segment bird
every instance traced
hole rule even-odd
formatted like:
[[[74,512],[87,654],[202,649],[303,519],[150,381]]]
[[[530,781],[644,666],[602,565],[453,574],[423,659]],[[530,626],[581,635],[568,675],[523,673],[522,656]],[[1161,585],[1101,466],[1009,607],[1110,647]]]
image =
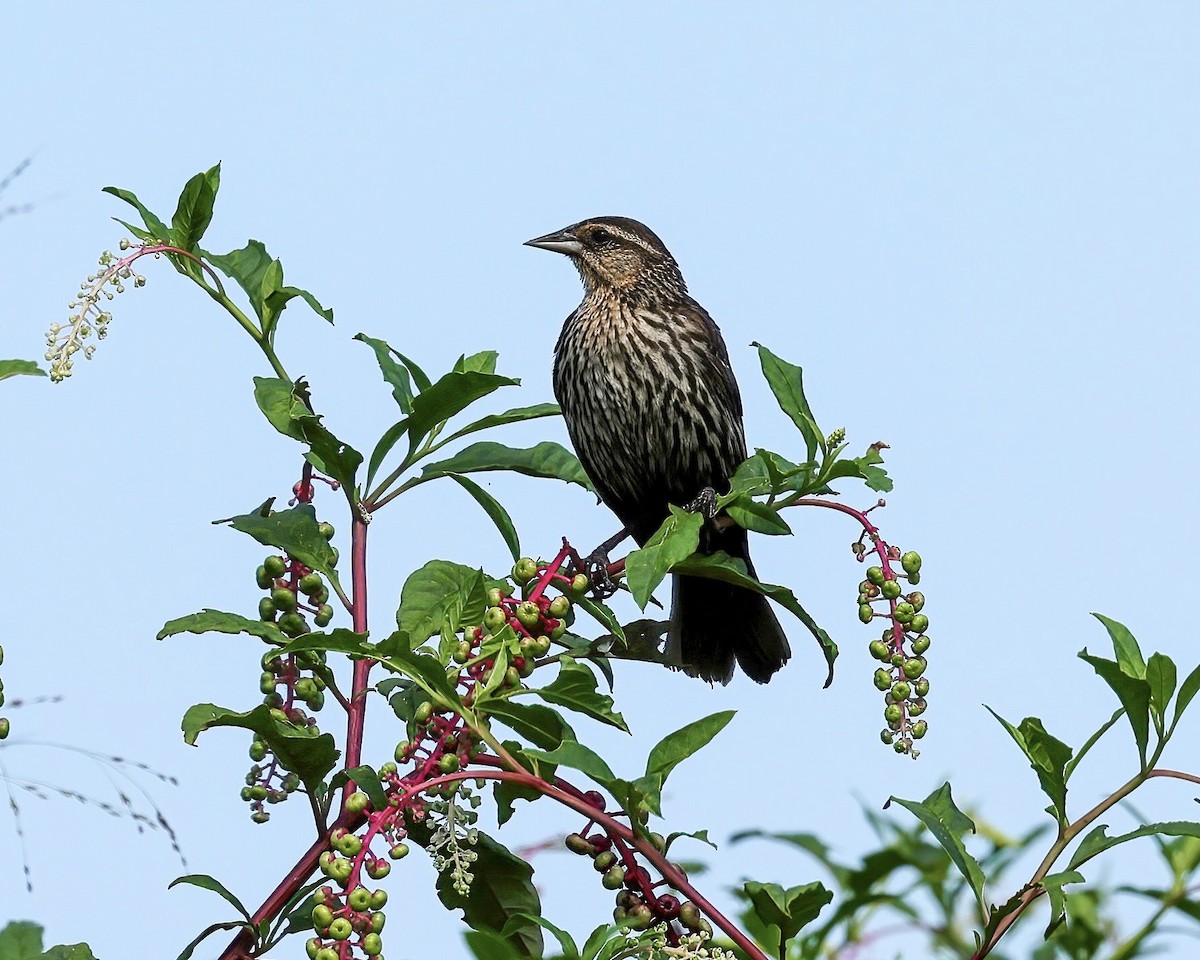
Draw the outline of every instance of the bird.
[[[567,255],[583,281],[583,300],[565,320],[554,350],[553,386],[573,447],[600,500],[615,514],[638,545],[644,545],[670,514],[670,506],[691,507],[729,489],[729,480],[747,456],[741,397],[721,332],[706,310],[690,296],[678,264],[660,238],[644,224],[626,217],[606,216],[586,220],[526,242],[528,246]],[[723,685],[732,679],[737,664],[750,679],[765,684],[789,660],[791,651],[785,634],[766,597],[750,590],[710,578],[673,574],[671,621],[667,632],[666,661],[692,676]],[[747,531],[733,523],[712,523],[702,527],[699,550],[706,553],[721,551],[744,561],[752,577]]]

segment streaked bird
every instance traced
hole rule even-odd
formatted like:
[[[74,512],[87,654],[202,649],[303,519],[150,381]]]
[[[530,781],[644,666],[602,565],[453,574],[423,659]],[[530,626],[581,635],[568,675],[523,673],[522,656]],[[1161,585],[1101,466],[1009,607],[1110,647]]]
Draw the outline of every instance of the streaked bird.
[[[646,543],[669,514],[669,505],[690,506],[707,493],[727,491],[731,476],[746,456],[740,394],[719,329],[704,308],[689,296],[679,267],[661,240],[643,224],[624,217],[600,217],[527,241],[529,245],[567,255],[583,279],[584,299],[567,319],[555,347],[553,384],[574,448],[598,494],[640,546]],[[729,682],[737,664],[751,679],[764,684],[791,657],[787,639],[768,601],[759,594],[711,579],[675,575],[667,658],[690,674],[711,682]],[[722,550],[745,561],[752,575],[746,531],[735,525],[704,524],[700,550]]]

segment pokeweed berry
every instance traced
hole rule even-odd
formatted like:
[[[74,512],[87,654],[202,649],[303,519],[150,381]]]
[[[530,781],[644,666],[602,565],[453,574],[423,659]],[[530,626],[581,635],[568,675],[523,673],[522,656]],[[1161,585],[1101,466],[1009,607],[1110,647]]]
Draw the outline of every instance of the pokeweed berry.
[[[527,629],[531,630],[539,625],[541,620],[541,612],[537,604],[532,601],[525,601],[517,606],[516,614],[518,621]]]
[[[882,586],[886,579],[885,573],[881,567],[877,566],[872,566],[867,569],[866,574],[866,579],[872,584],[878,586]]]
[[[320,574],[315,572],[310,572],[299,579],[297,585],[299,590],[309,597],[317,592],[323,587],[323,580]]]
[[[928,629],[929,623],[929,618],[924,614],[915,614],[909,623],[908,629],[915,633],[919,634],[923,633]]]
[[[602,878],[602,884],[606,890],[617,890],[622,888],[625,880],[626,871],[619,865],[614,865],[605,872]]]
[[[329,624],[332,620],[334,615],[334,610],[332,605],[323,602],[317,610],[314,616],[314,622],[319,628],[323,628]]]
[[[335,528],[331,523],[322,521],[318,525],[318,533],[327,540],[331,540],[335,534]]]
[[[360,886],[351,891],[347,897],[347,902],[351,908],[356,911],[364,911],[369,908],[371,900],[371,895],[368,890]]]
[[[556,618],[563,618],[571,611],[571,601],[565,596],[560,595],[550,602],[548,609],[549,614]]]
[[[410,851],[409,847],[405,842],[400,842],[393,845],[388,852],[388,856],[393,860],[400,860],[407,856]]]
[[[517,561],[512,570],[512,579],[519,585],[523,586],[527,584],[537,576],[538,570],[536,562],[532,558],[526,557],[522,557]]]
[[[922,634],[914,639],[911,644],[913,652],[918,655],[924,654],[928,649],[930,645],[930,638],[926,635]]]
[[[567,835],[564,842],[567,849],[576,854],[581,855],[592,855],[595,851],[591,842],[579,833],[572,833]]]
[[[382,942],[378,932],[372,932],[365,935],[362,940],[361,945],[363,953],[370,957],[378,956],[382,950]]]
[[[893,600],[899,597],[901,590],[900,586],[897,581],[888,579],[881,586],[881,592],[883,597],[888,600]]]
[[[356,814],[364,812],[370,806],[370,802],[365,792],[360,791],[356,791],[347,797],[345,807],[348,812]]]
[[[901,565],[905,572],[910,575],[918,573],[922,565],[922,559],[916,551],[906,551],[900,558]]]
[[[282,577],[287,572],[287,563],[282,556],[277,555],[267,556],[263,564],[264,571],[268,574],[271,579]]]
[[[352,925],[348,919],[344,917],[336,917],[329,925],[329,935],[333,940],[342,941],[349,939],[353,931]]]
[[[617,860],[616,854],[612,850],[607,850],[597,854],[593,861],[593,867],[597,872],[604,873],[616,864]]]

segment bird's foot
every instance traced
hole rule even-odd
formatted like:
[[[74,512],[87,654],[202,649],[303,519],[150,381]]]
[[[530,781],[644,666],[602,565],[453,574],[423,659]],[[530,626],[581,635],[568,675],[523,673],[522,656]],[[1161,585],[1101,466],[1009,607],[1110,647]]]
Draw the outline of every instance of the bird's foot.
[[[717,492],[712,486],[705,486],[696,497],[684,507],[689,512],[702,514],[708,520],[712,520],[717,514]]]
[[[591,595],[594,599],[602,601],[615,594],[618,590],[618,583],[609,572],[610,560],[607,551],[600,547],[586,557],[581,558],[580,565],[589,582]]]

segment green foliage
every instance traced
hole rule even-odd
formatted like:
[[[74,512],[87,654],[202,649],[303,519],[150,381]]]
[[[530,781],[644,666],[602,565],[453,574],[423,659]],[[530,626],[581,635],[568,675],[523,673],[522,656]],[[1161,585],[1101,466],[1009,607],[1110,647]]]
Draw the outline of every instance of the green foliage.
[[[298,297],[331,323],[334,315],[306,290],[284,285],[282,266],[258,240],[219,256],[201,247],[221,184],[219,164],[187,181],[168,225],[128,190],[106,190],[137,209],[143,224],[128,229],[162,253],[242,326],[260,348],[274,375],[254,378],[254,401],[273,429],[296,443],[305,465],[294,506],[276,511],[273,498],[254,511],[219,521],[286,555],[269,557],[254,577],[265,596],[257,619],[210,608],[169,621],[157,636],[221,633],[263,640],[261,702],[247,711],[197,703],[182,718],[185,743],[216,726],[250,732],[252,766],[244,794],[263,823],[262,796],[279,802],[304,785],[319,839],[284,879],[260,923],[221,881],[198,873],[175,881],[216,892],[237,915],[211,924],[182,950],[184,960],[213,933],[238,931],[263,955],[290,934],[314,930],[318,942],[343,942],[326,909],[332,901],[358,952],[376,954],[365,938],[381,904],[362,879],[387,874],[371,843],[385,837],[397,862],[408,852],[404,839],[426,847],[438,865],[437,894],[447,909],[461,910],[471,951],[484,960],[544,957],[547,932],[566,960],[665,957],[667,936],[689,942],[671,955],[697,956],[693,934],[716,924],[715,946],[743,955],[799,960],[847,954],[871,941],[885,921],[925,936],[929,955],[985,958],[1038,898],[1049,901],[1050,919],[1037,960],[1060,956],[1090,960],[1114,942],[1113,958],[1146,954],[1164,914],[1199,920],[1200,822],[1145,823],[1113,837],[1100,819],[1152,776],[1184,776],[1156,766],[1185,709],[1200,692],[1200,666],[1182,678],[1169,656],[1143,653],[1128,627],[1097,614],[1112,642],[1115,660],[1080,653],[1120,703],[1078,751],[1050,734],[1038,717],[1000,722],[1036,775],[1055,825],[1047,850],[1040,829],[1013,839],[959,808],[947,782],[922,800],[891,799],[914,818],[867,813],[881,844],[853,864],[837,859],[834,845],[808,830],[734,833],[733,843],[767,839],[804,853],[824,878],[791,885],[749,879],[734,892],[744,906],[740,926],[707,905],[693,881],[667,855],[682,837],[710,843],[708,829],[656,833],[667,779],[733,721],[732,710],[689,721],[651,747],[641,774],[625,779],[574,731],[568,712],[628,732],[613,695],[613,659],[658,659],[656,623],[622,624],[612,609],[576,581],[567,544],[553,561],[523,557],[514,516],[474,475],[500,471],[592,489],[576,457],[549,440],[523,449],[471,436],[559,414],[552,402],[488,411],[482,402],[520,381],[497,372],[498,353],[488,350],[462,355],[437,378],[384,340],[359,334],[391,395],[399,417],[363,454],[324,425],[307,382],[289,376],[274,349],[281,314]],[[718,495],[716,521],[774,537],[793,534],[781,511],[798,506],[840,506],[860,523],[859,560],[873,548],[880,562],[860,587],[860,617],[871,622],[876,587],[893,603],[900,593],[895,577],[919,580],[920,556],[889,549],[863,512],[831,500],[833,483],[854,479],[875,493],[891,490],[879,442],[850,457],[843,430],[824,433],[805,394],[801,369],[757,344],[762,372],[780,407],[799,433],[800,461],[757,449]],[[393,632],[377,643],[366,633],[365,531],[375,512],[420,485],[448,477],[480,506],[516,562],[503,577],[445,559],[431,559],[403,580]],[[500,825],[513,816],[516,802],[565,802],[580,832],[566,840],[619,895],[615,925],[594,926],[583,944],[543,915],[530,864],[473,825],[488,780]],[[831,677],[838,648],[788,587],[759,582],[741,559],[698,551],[709,519],[676,505],[658,532],[625,560],[625,586],[642,609],[671,573],[715,579],[765,595],[800,619],[820,645]],[[1109,894],[1077,870],[1119,844],[1153,837],[1166,869],[1163,885],[1128,884],[1116,891],[1154,902],[1156,914],[1143,930],[1119,942],[1105,920]],[[1136,773],[1083,814],[1070,809],[1069,782],[1080,762],[1125,716],[1140,758]],[[349,509],[350,571],[346,571],[307,489],[314,469],[340,487]],[[404,734],[390,758],[364,757],[363,707],[374,693],[386,697]],[[41,930],[32,924],[10,924],[0,934],[0,960],[91,956],[83,945],[42,951]],[[348,716],[342,744],[298,704],[319,711],[327,693]],[[328,625],[332,598],[351,610],[354,628],[308,631],[297,610]],[[926,665],[876,641],[878,662],[891,662],[916,684]],[[922,709],[889,675],[880,688],[915,712]],[[3,361],[0,378],[41,372],[30,363]],[[1008,882],[1016,861],[1039,863],[1032,876]],[[233,280],[249,312],[231,301],[218,274]],[[911,593],[906,615],[914,625],[924,598]],[[991,896],[1004,885],[1015,892],[997,904]],[[752,779],[737,786],[748,795],[763,785]],[[580,777],[602,788],[599,794],[575,785]],[[350,660],[340,674],[330,660]]]

